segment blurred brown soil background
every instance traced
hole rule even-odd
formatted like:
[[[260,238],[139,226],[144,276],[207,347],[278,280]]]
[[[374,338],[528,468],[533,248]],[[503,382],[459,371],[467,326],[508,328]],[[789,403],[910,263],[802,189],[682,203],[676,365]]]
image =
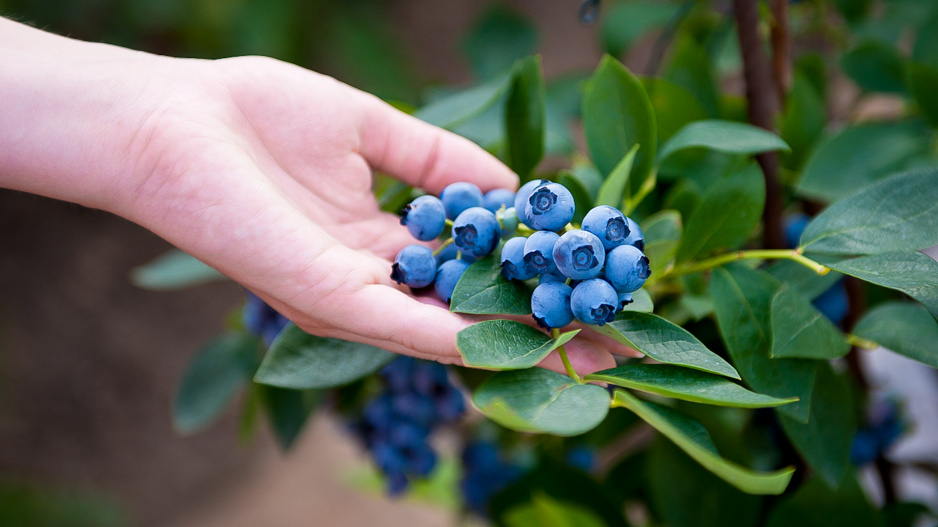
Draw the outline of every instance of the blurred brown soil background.
[[[205,342],[221,331],[224,317],[244,301],[240,288],[232,283],[218,283],[178,292],[158,293],[137,289],[128,282],[128,271],[171,248],[166,242],[137,226],[105,212],[0,189],[0,484],[78,490],[113,499],[136,526],[206,526],[383,525],[442,525],[452,523],[449,514],[424,506],[398,505],[350,488],[342,480],[342,474],[363,459],[334,420],[320,416],[306,429],[294,453],[283,458],[265,432],[251,447],[238,446],[234,407],[220,423],[193,437],[180,437],[172,429],[170,415],[172,396],[188,360]],[[456,41],[487,3],[480,1],[393,1],[388,26],[395,31],[418,72],[437,82],[466,82],[470,77]],[[572,70],[589,71],[600,59],[594,30],[577,21],[578,0],[526,0],[507,2],[533,20],[541,30],[540,50],[548,77]]]

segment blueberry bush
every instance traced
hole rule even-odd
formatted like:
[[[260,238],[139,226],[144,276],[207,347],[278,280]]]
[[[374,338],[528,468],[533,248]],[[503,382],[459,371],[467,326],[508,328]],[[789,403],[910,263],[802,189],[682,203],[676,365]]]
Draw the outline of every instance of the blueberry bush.
[[[466,367],[448,367],[394,355],[374,347],[306,334],[251,296],[229,331],[196,357],[183,378],[174,407],[175,424],[182,433],[205,428],[244,390],[241,433],[248,436],[262,414],[287,449],[317,407],[341,414],[382,475],[387,493],[398,497],[431,480],[459,497],[458,508],[500,526],[791,525],[905,526],[926,524],[935,512],[902,496],[887,451],[910,427],[901,400],[874,400],[860,355],[879,346],[935,369],[938,365],[938,263],[922,251],[938,244],[938,5],[928,0],[668,2],[584,2],[580,17],[594,23],[605,54],[594,71],[545,80],[533,25],[504,7],[491,9],[472,27],[464,48],[478,80],[473,86],[436,90],[413,115],[473,140],[502,159],[525,182],[517,193],[501,188],[485,194],[469,183],[452,184],[437,198],[378,174],[374,189],[385,210],[397,212],[416,242],[399,253],[388,273],[420,294],[435,294],[458,313],[482,317],[455,341]],[[563,345],[596,331],[642,353],[603,372],[576,372]],[[216,278],[211,270],[177,252],[139,269],[133,279],[149,288],[171,288]],[[461,445],[447,454],[434,447],[433,432],[443,426],[455,431]],[[650,50],[645,64],[628,68],[620,59],[638,45]],[[566,375],[536,367],[555,351],[562,358]],[[459,467],[454,478],[433,478],[446,456]],[[851,108],[833,108],[846,92]],[[918,466],[935,482],[935,466]]]

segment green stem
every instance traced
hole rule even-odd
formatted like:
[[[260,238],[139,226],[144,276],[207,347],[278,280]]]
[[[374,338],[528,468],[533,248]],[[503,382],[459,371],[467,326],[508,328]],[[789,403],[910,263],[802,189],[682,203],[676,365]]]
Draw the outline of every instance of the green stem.
[[[433,256],[437,256],[450,245],[454,242],[454,239],[451,237],[444,241],[440,247],[433,251]]]
[[[847,342],[852,346],[867,350],[873,350],[878,348],[880,346],[876,342],[863,338],[853,334],[846,334]]]
[[[522,236],[528,237],[536,231],[530,228],[524,224],[519,222],[517,230],[517,235]]]
[[[445,227],[451,228],[453,225],[453,220],[449,219],[445,219]]]
[[[696,262],[691,262],[684,265],[666,270],[663,276],[668,277],[679,276],[714,268],[734,261],[748,259],[785,259],[797,262],[813,270],[819,275],[825,275],[830,272],[830,268],[806,257],[799,250],[779,249],[763,249],[732,252]]]
[[[584,382],[574,369],[568,358],[567,354],[563,345],[560,345],[557,349],[568,375],[579,384],[584,384]],[[556,340],[560,335],[560,330],[554,327],[551,331],[551,337]]]

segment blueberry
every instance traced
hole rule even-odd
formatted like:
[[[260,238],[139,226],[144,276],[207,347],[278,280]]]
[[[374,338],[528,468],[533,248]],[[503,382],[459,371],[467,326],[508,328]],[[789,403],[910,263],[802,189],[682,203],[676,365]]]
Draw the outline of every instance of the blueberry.
[[[508,239],[503,246],[500,257],[500,261],[503,275],[510,280],[527,280],[532,278],[537,275],[537,271],[525,263],[523,258],[524,254],[524,250],[527,238],[521,236]]]
[[[627,237],[623,243],[626,244],[631,245],[637,248],[641,251],[644,251],[644,236],[642,230],[636,222],[630,218],[626,218],[628,223],[629,233]]]
[[[495,248],[500,238],[500,227],[493,212],[480,207],[472,207],[462,212],[454,221],[452,231],[455,244],[462,253],[477,258],[481,258],[491,253]]]
[[[650,275],[650,271],[648,258],[638,249],[631,245],[622,245],[611,250],[606,256],[606,262],[605,275],[610,284],[619,292],[630,293],[640,289]]]
[[[435,196],[425,195],[417,198],[405,207],[401,214],[400,224],[407,227],[412,236],[419,240],[424,241],[432,240],[439,236],[444,230],[446,217],[443,203]]]
[[[829,289],[822,293],[812,301],[812,305],[832,322],[837,325],[841,324],[848,313],[849,309],[849,301],[844,280],[842,279],[833,284]]]
[[[465,182],[459,182],[451,184],[444,188],[440,195],[440,198],[445,209],[446,218],[453,219],[457,217],[464,211],[472,207],[481,207],[483,202],[483,195],[480,189],[474,184]]]
[[[469,263],[462,260],[453,259],[445,262],[438,267],[434,284],[435,290],[440,299],[448,303],[451,299],[457,283],[465,271],[469,267]]]
[[[538,325],[549,329],[563,327],[573,322],[574,314],[571,309],[571,296],[573,289],[564,283],[558,282],[547,282],[537,286],[532,295],[531,303],[533,316]]]
[[[784,220],[784,233],[786,246],[793,249],[799,246],[801,236],[811,219],[810,217],[802,213],[797,213],[786,217]]]
[[[483,197],[483,202],[482,206],[494,213],[503,207],[506,209],[514,207],[515,193],[509,189],[497,188],[486,193]]]
[[[633,297],[631,292],[626,293],[618,292],[619,306],[617,311],[621,311],[627,305],[633,303]]]
[[[242,311],[242,318],[245,328],[248,332],[261,337],[266,346],[270,346],[273,341],[288,324],[289,320],[270,306],[248,290],[246,303]]]
[[[454,260],[459,256],[459,260],[463,261],[468,264],[474,263],[477,259],[465,254],[460,254],[459,248],[453,243],[451,243],[446,247],[436,256],[438,264],[438,266],[447,261]]]
[[[553,250],[556,243],[560,236],[552,231],[537,231],[529,236],[524,246],[524,264],[533,269],[539,274],[551,274],[557,271],[556,266],[553,261]]]
[[[628,221],[622,212],[615,208],[610,206],[603,205],[593,208],[587,213],[582,222],[582,229],[592,233],[599,237],[606,251],[623,244],[626,240],[630,233]]]
[[[594,234],[581,230],[573,230],[563,234],[555,245],[553,253],[553,260],[558,269],[567,277],[576,280],[582,280],[596,278],[600,274],[605,258],[605,252],[601,240]]]
[[[619,303],[618,294],[610,283],[601,279],[592,279],[581,282],[573,291],[570,300],[571,309],[575,317],[582,322],[600,326],[613,321]]]
[[[391,278],[399,283],[403,283],[413,288],[420,288],[430,285],[434,280],[437,266],[436,259],[429,248],[418,245],[410,245],[403,248],[398,254],[392,267]]]
[[[572,195],[564,186],[557,183],[549,183],[535,189],[531,194],[524,210],[525,223],[537,230],[557,231],[565,227],[573,218],[575,210],[575,203]]]
[[[516,194],[514,202],[514,207],[519,218],[522,222],[531,227],[527,222],[525,215],[525,212],[528,201],[531,194],[537,187],[550,183],[548,180],[540,179],[542,180],[534,180],[522,185]]]
[[[567,277],[562,273],[554,266],[554,269],[550,272],[543,274],[539,275],[539,284],[543,283],[556,282],[566,283]]]

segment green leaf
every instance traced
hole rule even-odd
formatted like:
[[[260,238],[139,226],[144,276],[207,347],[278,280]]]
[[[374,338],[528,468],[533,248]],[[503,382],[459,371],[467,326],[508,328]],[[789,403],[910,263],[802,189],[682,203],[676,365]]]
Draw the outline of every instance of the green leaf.
[[[457,334],[456,345],[465,365],[469,367],[503,370],[530,368],[540,363],[548,354],[573,338],[580,330],[562,333],[557,339],[552,339],[542,331],[520,322],[509,320],[490,320],[477,323],[462,330]]]
[[[840,62],[843,71],[856,82],[858,86],[867,91],[894,93],[905,93],[905,67],[904,60],[894,46],[878,40],[868,40],[860,43],[841,57]]]
[[[516,11],[501,5],[493,5],[484,11],[461,42],[461,46],[468,59],[473,72],[481,79],[487,79],[510,68],[515,61],[532,54],[538,41],[537,29],[530,21]]]
[[[397,355],[375,347],[332,338],[324,338],[308,334],[291,323],[278,336],[271,345],[254,377],[255,382],[284,388],[301,389],[311,389],[335,387],[349,383],[374,372],[394,359]]]
[[[721,248],[734,249],[746,241],[760,220],[765,202],[765,186],[761,171],[757,164],[751,162],[744,169],[736,171],[710,185],[701,198],[700,202],[685,225],[683,237],[676,255],[676,262],[683,263]]]
[[[495,256],[489,256],[470,265],[456,285],[451,301],[450,310],[457,313],[476,314],[494,314],[531,315],[531,288],[522,282],[509,280],[502,275],[500,265]]]
[[[661,146],[656,162],[659,163],[675,152],[690,148],[703,148],[729,154],[746,154],[750,155],[770,151],[790,151],[788,145],[780,138],[774,134],[761,128],[743,123],[713,119],[694,122],[687,125],[680,130]]]
[[[779,406],[797,401],[797,398],[781,399],[752,392],[724,378],[683,367],[664,364],[629,364],[587,375],[584,380],[602,382],[677,399],[706,404],[745,408],[759,408]]]
[[[593,200],[583,182],[572,172],[566,170],[562,170],[558,173],[557,182],[567,188],[573,196],[575,205],[575,210],[572,222],[577,224],[581,223],[586,214],[593,207]]]
[[[546,433],[561,436],[572,436],[584,433],[595,427],[605,418],[609,408],[609,396],[605,389],[595,385],[578,384],[569,377],[538,368],[497,373],[480,386],[473,396],[473,403],[484,415],[504,426],[520,432]]]
[[[719,356],[711,351],[685,329],[672,323],[665,319],[654,314],[637,312],[624,312],[620,317],[608,324],[593,328],[598,332],[608,336],[621,343],[634,348],[660,362],[682,366],[739,379],[739,375],[734,368]]]
[[[481,85],[471,87],[438,99],[417,110],[414,115],[424,121],[437,126],[451,130],[481,115],[494,106],[505,96],[513,81],[514,76],[512,72],[506,72]]]
[[[867,500],[865,492],[853,475],[849,475],[836,490],[832,490],[818,479],[808,480],[793,494],[773,508],[768,516],[766,527],[883,527],[881,514]]]
[[[269,422],[280,447],[286,452],[292,447],[318,402],[318,394],[312,393],[305,393],[297,390],[280,388],[273,386],[263,386],[262,399],[267,412]]]
[[[864,255],[906,250],[918,250],[938,245],[938,168],[914,170],[894,175],[868,187],[849,197],[835,203],[819,215],[806,227],[801,239],[801,246],[807,251],[813,252],[846,255]]]
[[[616,166],[601,185],[598,195],[593,205],[594,206],[606,205],[621,209],[625,198],[625,193],[636,155],[640,145],[635,144]]]
[[[642,224],[642,229],[645,236],[645,247],[644,251],[650,262],[651,276],[660,276],[673,260],[681,238],[683,229],[680,212],[674,210],[662,210],[648,217]]]
[[[799,422],[783,414],[778,417],[783,430],[795,448],[805,460],[824,480],[832,488],[837,486],[848,469],[851,446],[856,430],[855,412],[851,388],[845,375],[835,374],[828,363],[824,361],[815,361],[817,373],[809,417],[806,423]]]
[[[772,339],[770,320],[771,303],[781,284],[765,272],[755,271],[741,265],[733,265],[713,270],[711,282],[711,291],[719,330],[730,356],[745,382],[757,392],[780,398],[799,398],[798,402],[779,407],[778,411],[800,421],[808,421],[815,376],[815,361],[800,359],[771,359],[769,355]]]
[[[772,344],[770,356],[774,358],[792,358],[829,359],[842,357],[850,351],[850,346],[841,332],[822,314],[797,292],[783,287],[774,297],[771,307]]]
[[[219,417],[237,393],[250,379],[251,371],[255,366],[259,343],[255,337],[242,334],[227,333],[214,340],[194,357],[186,369],[173,402],[173,423],[176,430],[184,434],[191,434],[206,427]]]
[[[910,90],[916,102],[929,123],[934,127],[938,127],[938,95],[933,88],[938,82],[938,67],[931,66],[917,63],[910,63],[908,69]]]
[[[505,115],[507,138],[507,156],[508,164],[520,177],[525,178],[533,171],[543,156],[545,132],[545,86],[541,68],[541,57],[530,57],[518,62],[514,69],[514,78],[508,96]]]
[[[664,72],[664,78],[678,86],[683,87],[695,95],[709,116],[714,117],[720,114],[719,96],[710,58],[705,49],[692,37],[685,34],[676,39],[672,46],[670,58]]]
[[[648,450],[647,468],[643,473],[646,477],[638,481],[647,491],[657,516],[669,527],[758,527],[764,497],[744,493],[720,479],[705,469],[668,440],[658,437]],[[634,474],[629,474],[631,478],[637,479]]]
[[[641,149],[636,158],[628,186],[628,193],[635,194],[651,174],[656,147],[656,128],[654,112],[648,97],[637,78],[615,59],[607,55],[586,85],[583,100],[583,123],[587,143],[594,162],[601,173],[607,176],[634,145],[641,145]]]
[[[608,5],[600,20],[600,35],[604,51],[614,56],[622,56],[633,42],[645,34],[665,24],[677,12],[678,7],[674,4],[643,0],[620,2]]]
[[[193,257],[178,249],[172,249],[146,264],[133,268],[130,273],[130,280],[135,286],[145,289],[160,291],[165,291],[181,289],[214,281],[227,279],[224,275]]]
[[[657,143],[662,144],[687,124],[709,118],[710,116],[692,92],[667,80],[655,77],[643,77],[641,81],[655,111],[657,130]]]
[[[879,305],[865,314],[853,329],[855,335],[875,342],[882,346],[902,355],[938,369],[938,322],[921,306],[907,302],[895,301]]]
[[[884,287],[904,292],[924,305],[934,315],[938,319],[938,262],[927,255],[919,252],[894,252],[863,257],[826,264],[831,268],[841,272]]]
[[[927,148],[927,128],[916,122],[888,122],[865,124],[847,127],[827,141],[821,143],[807,161],[796,187],[800,195],[827,202],[832,202],[851,195],[864,188],[903,168],[910,159]]]
[[[765,473],[756,472],[721,457],[714,446],[708,432],[697,422],[669,408],[648,402],[644,402],[623,390],[617,390],[614,395],[614,404],[628,409],[635,413],[704,467],[722,479],[744,492],[755,494],[781,494],[787,486],[794,471],[793,467]]]
[[[768,267],[766,271],[778,280],[784,283],[791,289],[797,292],[806,299],[812,300],[831,288],[836,283],[843,278],[842,274],[835,272],[830,272],[824,275],[819,275],[812,269],[792,260],[781,260]]]
[[[802,166],[823,132],[827,123],[827,118],[825,102],[818,90],[807,77],[807,75],[799,72],[795,77],[792,87],[787,97],[779,128],[780,135],[785,142],[791,146],[791,153],[788,164],[791,168],[798,169]]]
[[[605,527],[605,523],[589,509],[577,504],[560,502],[550,498],[548,495],[538,492],[533,495],[531,502],[517,506],[507,511],[503,517],[504,523],[509,527],[530,527],[536,525],[540,527]]]
[[[633,301],[623,307],[621,313],[633,311],[637,312],[650,313],[654,312],[654,306],[653,301],[648,291],[643,288],[632,293]]]

